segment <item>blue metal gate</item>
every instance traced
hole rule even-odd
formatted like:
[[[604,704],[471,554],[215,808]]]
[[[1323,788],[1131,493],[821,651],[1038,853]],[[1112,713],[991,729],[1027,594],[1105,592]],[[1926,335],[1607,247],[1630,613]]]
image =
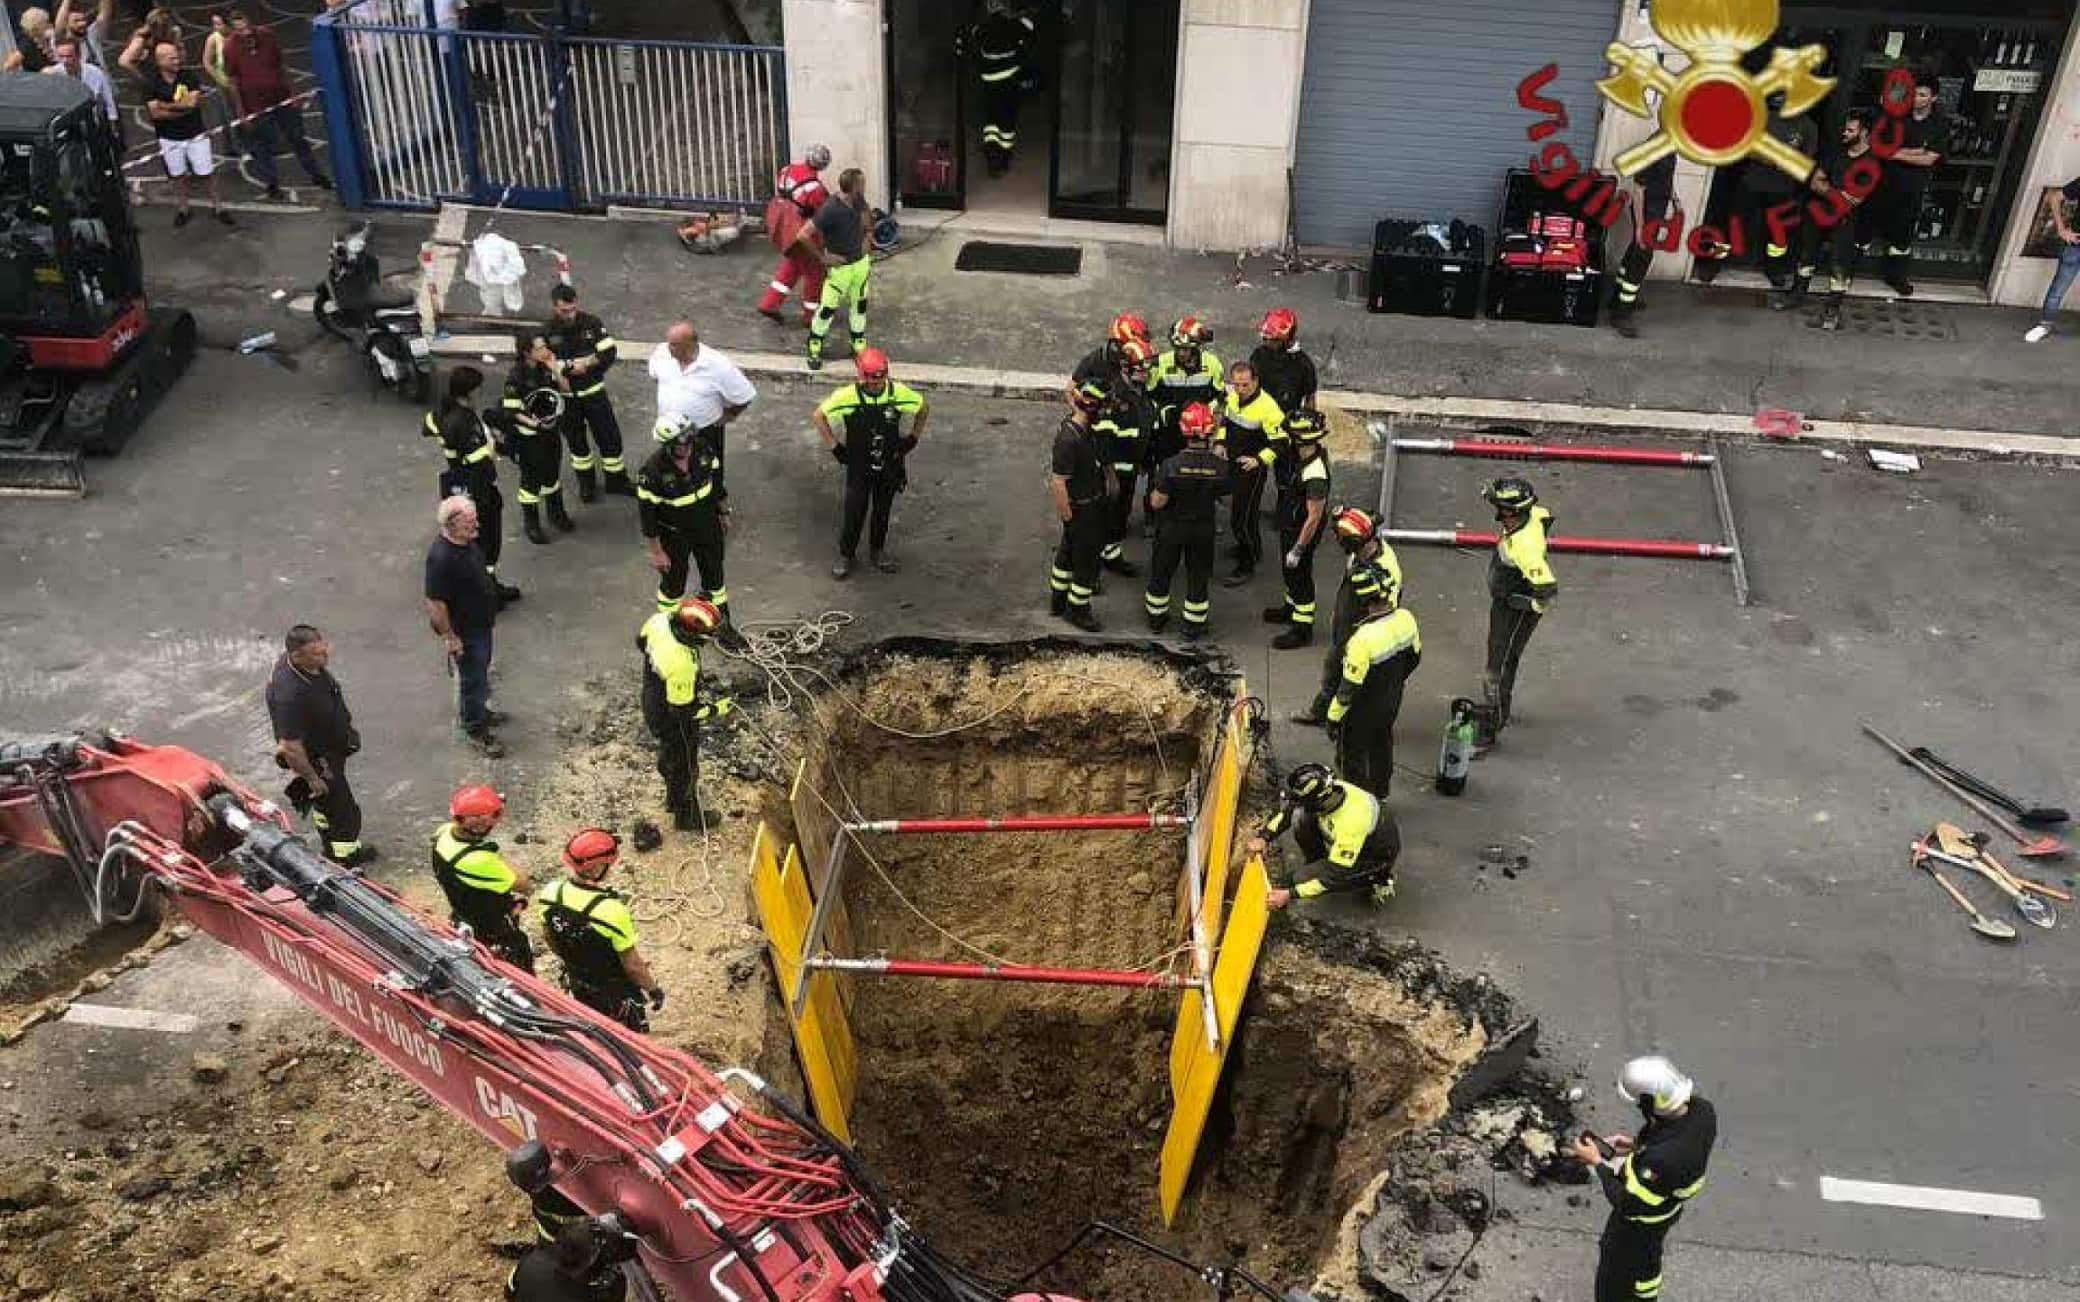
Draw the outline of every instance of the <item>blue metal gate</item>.
[[[787,156],[784,57],[780,48],[461,31],[434,26],[429,0],[354,0],[314,21],[313,55],[346,204],[430,208],[447,199],[549,211],[594,208],[615,202],[757,206],[770,194],[770,177]]]

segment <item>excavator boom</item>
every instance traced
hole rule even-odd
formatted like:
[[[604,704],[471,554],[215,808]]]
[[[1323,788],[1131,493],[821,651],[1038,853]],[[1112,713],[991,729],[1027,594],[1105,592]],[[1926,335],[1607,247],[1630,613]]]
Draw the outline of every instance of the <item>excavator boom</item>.
[[[0,749],[0,841],[65,857],[93,893],[94,912],[151,884],[199,928],[262,966],[300,998],[502,1149],[536,1140],[552,1155],[556,1188],[593,1214],[613,1212],[638,1237],[640,1261],[662,1297],[684,1302],[1000,1302],[1004,1296],[941,1258],[894,1213],[850,1151],[747,1071],[714,1072],[696,1059],[628,1030],[498,959],[468,936],[420,914],[384,886],[337,867],[290,833],[283,814],[197,755],[114,736]],[[731,1085],[748,1087],[778,1114],[750,1106]]]

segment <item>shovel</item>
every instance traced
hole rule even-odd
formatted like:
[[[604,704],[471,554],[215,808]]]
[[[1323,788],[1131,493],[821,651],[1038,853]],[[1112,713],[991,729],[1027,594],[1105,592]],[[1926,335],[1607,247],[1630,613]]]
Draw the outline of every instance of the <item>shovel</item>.
[[[2056,924],[2056,914],[2044,900],[2024,892],[1987,864],[1976,858],[1961,858],[1937,849],[1924,840],[1915,844],[1914,850],[1917,860],[1931,859],[1975,872],[1983,876],[2009,897],[2014,908],[2025,921],[2041,929],[2052,929]]]
[[[2018,874],[2009,869],[1985,848],[1987,837],[1982,833],[1969,833],[1954,824],[1939,822],[1935,830],[1936,840],[1945,852],[1964,858],[1982,860],[2018,888],[2049,899],[2070,903],[2074,898],[2069,891]]]
[[[1927,747],[1915,747],[1909,752],[1912,757],[1923,761],[1957,786],[2008,811],[2026,825],[2052,825],[2067,823],[2070,817],[2066,809],[2026,803],[1947,761]]]
[[[1987,919],[1959,889],[1928,861],[1930,856],[1921,852],[1917,843],[1914,863],[1932,876],[1936,881],[1968,915],[1971,928],[1979,934],[1990,939],[2008,941],[2016,939],[2018,934],[2009,923]]]
[[[1891,738],[1866,722],[1861,725],[1864,732],[1891,750],[1902,762],[1911,766],[1950,793],[2017,842],[2020,848],[2017,852],[2028,859],[2063,854],[2067,848],[2059,839],[2046,835],[2033,835],[1987,802],[1961,788]]]

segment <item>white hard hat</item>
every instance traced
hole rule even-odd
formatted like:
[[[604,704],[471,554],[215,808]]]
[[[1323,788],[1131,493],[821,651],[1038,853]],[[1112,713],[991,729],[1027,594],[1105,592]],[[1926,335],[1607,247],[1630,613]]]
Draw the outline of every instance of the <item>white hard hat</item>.
[[[1630,1100],[1649,1099],[1655,1113],[1667,1113],[1688,1104],[1694,1089],[1694,1082],[1664,1056],[1652,1055],[1635,1058],[1625,1063],[1617,1082],[1621,1093]]]
[[[687,435],[693,430],[693,422],[688,415],[677,413],[668,413],[658,418],[653,429],[653,438],[660,443],[669,443]]]

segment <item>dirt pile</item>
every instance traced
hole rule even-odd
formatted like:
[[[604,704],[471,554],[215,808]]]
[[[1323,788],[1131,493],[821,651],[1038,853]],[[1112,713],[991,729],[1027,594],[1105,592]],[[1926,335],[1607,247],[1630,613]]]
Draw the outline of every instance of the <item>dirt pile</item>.
[[[526,1209],[475,1136],[344,1038],[315,1029],[291,1042],[252,1043],[222,1059],[197,1058],[189,1082],[168,1082],[167,1090],[188,1096],[163,1114],[132,1117],[117,1100],[81,1114],[82,1138],[12,1161],[0,1178],[0,1296],[68,1302],[389,1302],[493,1297],[508,1268],[497,1248],[526,1238]],[[34,1138],[16,1131],[8,1145],[18,1155]]]

